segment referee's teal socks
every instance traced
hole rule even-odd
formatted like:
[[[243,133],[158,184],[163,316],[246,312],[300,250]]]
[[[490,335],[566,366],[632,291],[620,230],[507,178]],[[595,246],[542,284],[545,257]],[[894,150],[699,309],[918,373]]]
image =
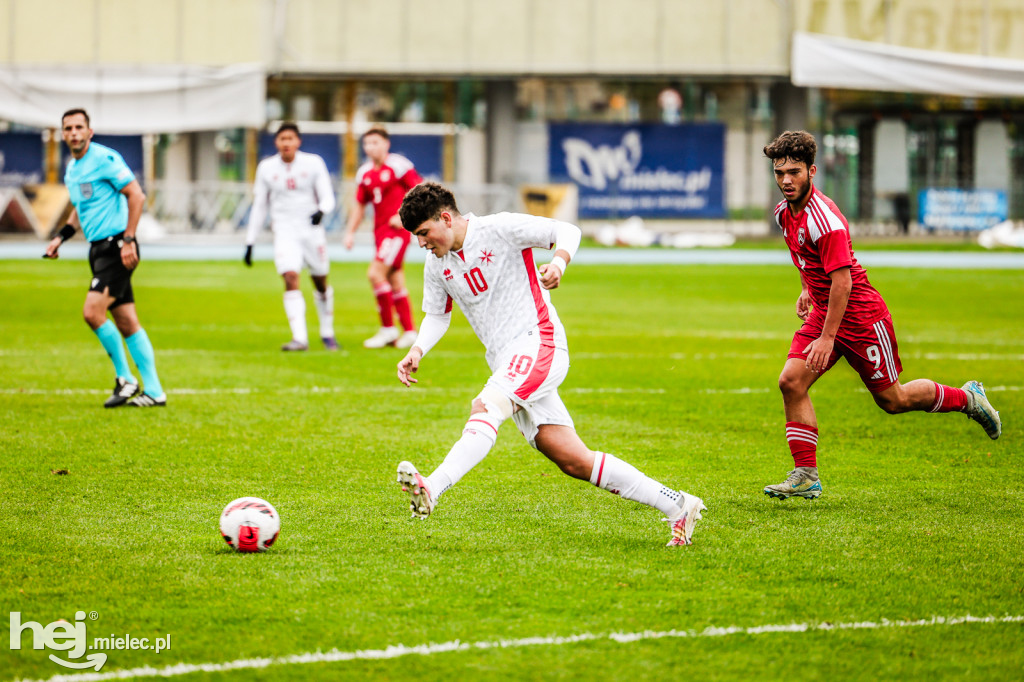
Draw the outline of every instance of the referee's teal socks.
[[[164,395],[156,370],[154,349],[144,329],[140,328],[136,333],[126,338],[125,341],[143,380],[144,393],[154,398],[158,398]]]
[[[108,319],[98,328],[94,331],[113,363],[118,377],[131,383],[138,383],[131,372],[128,364],[127,357],[121,335],[113,322]]]

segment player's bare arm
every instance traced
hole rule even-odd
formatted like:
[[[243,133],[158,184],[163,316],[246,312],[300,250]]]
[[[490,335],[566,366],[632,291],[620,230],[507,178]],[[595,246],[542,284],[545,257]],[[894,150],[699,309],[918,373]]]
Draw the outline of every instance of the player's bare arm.
[[[80,224],[77,213],[77,209],[73,208],[66,224],[48,244],[43,257],[49,259],[55,259],[59,258],[59,247],[76,232],[80,228]]]
[[[813,307],[812,300],[808,289],[804,286],[801,291],[796,303],[796,313],[799,319],[806,320],[810,313]]]
[[[127,197],[128,216],[121,256],[124,266],[129,270],[133,269],[138,265],[139,259],[135,236],[139,220],[142,213],[146,198],[137,180],[133,180],[120,191]]]
[[[354,244],[354,237],[357,230],[365,215],[365,206],[355,198],[350,212],[343,243],[346,250],[351,250]]]
[[[397,364],[397,375],[400,382],[409,388],[413,384],[419,381],[411,375],[418,371],[419,363],[423,354],[421,350],[418,346],[413,346],[402,360]]]
[[[799,271],[801,287],[801,292],[796,302],[796,313],[799,319],[806,320],[813,308],[813,301],[810,294],[810,290],[802,272]]]
[[[820,372],[825,370],[834,345],[834,340],[846,310],[852,288],[851,267],[842,267],[828,274],[832,281],[827,312],[821,335],[804,350],[808,353],[806,364],[807,368],[815,372]]]

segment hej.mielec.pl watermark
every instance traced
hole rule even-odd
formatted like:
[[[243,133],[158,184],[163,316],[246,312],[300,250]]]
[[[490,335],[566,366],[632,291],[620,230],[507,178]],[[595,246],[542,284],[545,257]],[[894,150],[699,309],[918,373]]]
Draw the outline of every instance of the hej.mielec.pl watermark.
[[[32,649],[45,649],[66,652],[67,660],[53,654],[48,655],[51,661],[68,668],[77,669],[93,668],[98,672],[107,661],[106,650],[151,650],[158,654],[171,649],[171,634],[152,638],[142,638],[116,634],[93,638],[90,644],[86,630],[86,619],[95,621],[99,618],[97,612],[76,611],[73,624],[61,619],[45,626],[35,621],[22,621],[21,612],[10,612],[10,650],[21,650],[24,632],[30,632]]]

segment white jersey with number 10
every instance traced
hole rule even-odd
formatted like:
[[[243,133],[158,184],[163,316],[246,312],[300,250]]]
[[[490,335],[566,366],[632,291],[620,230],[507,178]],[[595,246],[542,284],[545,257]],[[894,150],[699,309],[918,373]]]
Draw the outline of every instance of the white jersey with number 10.
[[[451,251],[440,259],[428,254],[424,270],[423,312],[440,316],[451,311],[452,301],[456,302],[486,350],[486,359],[493,372],[495,358],[512,341],[529,332],[538,334],[542,345],[568,350],[565,331],[550,300],[549,292],[541,287],[532,248],[550,249],[555,244],[558,221],[524,214],[500,213],[487,216],[464,215],[469,223],[461,251]]]

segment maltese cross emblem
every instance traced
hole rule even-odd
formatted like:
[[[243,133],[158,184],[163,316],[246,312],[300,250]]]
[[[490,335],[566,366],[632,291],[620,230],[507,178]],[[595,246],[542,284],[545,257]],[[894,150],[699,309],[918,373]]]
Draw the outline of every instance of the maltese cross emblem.
[[[493,252],[489,252],[483,249],[479,258],[484,263],[490,264],[492,261],[494,255]]]

